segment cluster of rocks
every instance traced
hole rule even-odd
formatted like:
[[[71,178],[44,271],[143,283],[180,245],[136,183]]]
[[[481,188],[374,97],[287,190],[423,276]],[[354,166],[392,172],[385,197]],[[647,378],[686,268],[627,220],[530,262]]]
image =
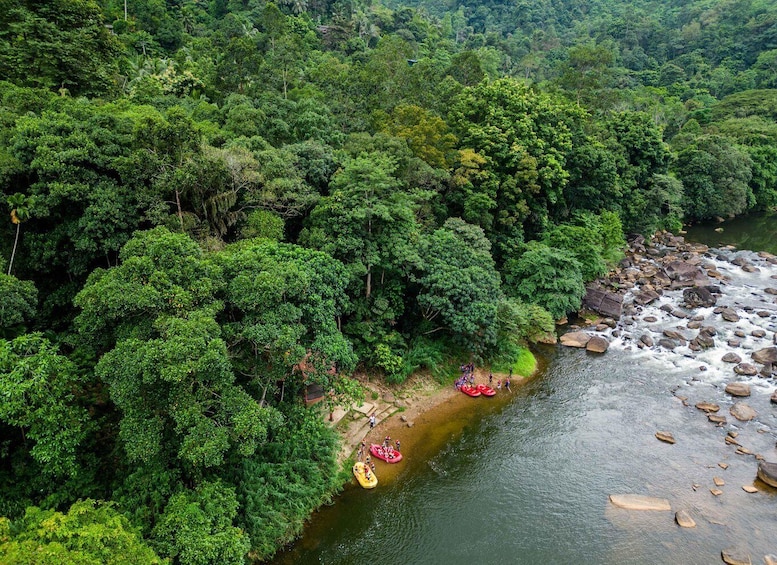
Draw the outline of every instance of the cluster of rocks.
[[[686,242],[683,237],[660,231],[649,241],[640,235],[632,238],[626,256],[615,269],[606,276],[592,283],[587,287],[582,309],[583,317],[590,313],[604,317],[596,319],[593,325],[582,330],[576,326],[560,338],[562,345],[584,348],[592,352],[603,353],[610,345],[607,337],[589,333],[605,331],[611,327],[610,337],[634,339],[637,348],[652,348],[656,346],[669,350],[686,345],[694,353],[716,348],[717,329],[705,321],[705,315],[692,313],[699,308],[715,307],[713,311],[723,321],[733,323],[740,322],[740,312],[733,306],[717,306],[729,277],[716,268],[710,248],[705,245]],[[644,307],[660,299],[667,292],[681,289],[682,293],[682,305],[664,304],[660,308],[684,326],[677,329],[665,329],[660,337],[655,338],[648,333],[633,336],[628,333]],[[734,364],[733,371],[740,375],[753,375],[759,373],[767,378],[777,376],[777,347],[766,347],[752,353],[752,361],[763,366],[759,368],[750,362],[743,361],[737,354],[725,354],[722,361]],[[731,347],[738,347],[745,338],[767,339],[767,332],[759,327],[748,334],[738,329],[724,342]],[[730,261],[747,273],[758,271],[758,266],[738,255]],[[760,318],[777,317],[777,308],[771,307],[755,311]],[[759,253],[760,258],[767,263],[777,265],[777,257],[767,253]],[[777,296],[777,288],[764,288],[765,295]],[[656,317],[644,317],[644,322],[657,322]],[[777,345],[777,332],[771,336],[773,344]],[[742,310],[753,312],[754,308],[746,305]],[[630,292],[630,302],[625,300]],[[720,254],[717,259],[727,258]]]

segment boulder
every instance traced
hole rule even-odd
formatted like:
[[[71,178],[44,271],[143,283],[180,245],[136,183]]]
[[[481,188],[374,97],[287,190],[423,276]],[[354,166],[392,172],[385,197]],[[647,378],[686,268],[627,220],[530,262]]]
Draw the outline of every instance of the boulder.
[[[668,500],[660,498],[633,494],[611,494],[609,497],[610,501],[617,507],[632,510],[661,511],[671,511],[671,506]]]
[[[646,290],[634,294],[633,300],[636,304],[644,306],[651,303],[659,298],[660,296],[658,293],[652,290]]]
[[[752,330],[750,335],[756,338],[761,338],[765,337],[766,334],[765,330],[761,329],[755,329],[753,330]]]
[[[715,344],[714,338],[705,332],[701,332],[691,341],[695,344],[701,349],[705,349],[714,348]]]
[[[666,349],[672,350],[676,348],[679,344],[673,340],[667,338],[663,338],[658,341],[659,346],[663,347]]]
[[[602,315],[616,319],[620,318],[622,311],[623,296],[620,294],[589,286],[586,290],[586,294],[583,299],[583,306]]]
[[[707,412],[718,412],[720,408],[718,404],[710,402],[704,401],[700,401],[694,406],[698,409]]]
[[[591,336],[585,332],[579,331],[574,332],[569,332],[562,335],[560,339],[561,345],[572,347],[585,348]]]
[[[605,338],[601,336],[595,335],[589,339],[586,345],[586,350],[591,352],[598,353],[602,353],[606,352],[609,346],[609,341]]]
[[[703,274],[699,266],[686,261],[676,260],[678,261],[673,261],[664,266],[663,270],[670,280],[675,281],[688,282],[698,278],[698,276]]]
[[[773,363],[777,362],[777,347],[768,347],[756,351],[750,354],[752,358],[755,362],[763,364]]]
[[[664,336],[670,339],[678,341],[682,344],[686,343],[686,339],[684,335],[677,331],[669,329],[665,329],[663,332]]]
[[[690,515],[686,510],[678,510],[675,515],[675,519],[678,525],[685,528],[692,528],[697,526],[695,522]]]
[[[740,375],[749,376],[755,376],[758,372],[757,368],[753,365],[745,362],[737,364],[734,368],[734,372]]]
[[[672,444],[676,443],[676,440],[670,432],[663,431],[659,431],[655,433],[655,437],[660,440],[667,443]]]
[[[722,317],[725,321],[732,322],[736,322],[740,320],[740,318],[734,309],[728,307],[723,309],[720,313]]]
[[[686,306],[690,308],[709,307],[716,305],[717,298],[712,292],[708,286],[701,286],[699,287],[695,287],[685,288],[683,291],[683,298]]]
[[[650,335],[646,334],[643,334],[639,339],[641,343],[648,347],[653,347],[654,343],[653,339]]]
[[[749,421],[753,419],[757,416],[757,412],[751,407],[747,404],[743,402],[736,402],[730,409],[730,414],[738,420],[741,421]]]
[[[752,565],[752,562],[749,553],[739,548],[729,548],[721,550],[721,554],[722,560],[729,565]]]
[[[726,385],[725,390],[728,394],[738,397],[749,397],[751,393],[750,387],[748,384],[740,382],[731,382]]]
[[[777,555],[771,554],[764,556],[764,565],[777,565]]]
[[[717,425],[725,425],[727,422],[727,417],[716,414],[708,414],[708,420],[713,423]]]
[[[724,355],[721,360],[726,363],[734,363],[738,364],[742,361],[741,357],[735,353],[731,352],[729,352]]]
[[[770,399],[770,402],[776,404],[777,404],[777,391],[776,391],[771,395]]]
[[[768,287],[764,289],[764,292],[771,295],[777,295],[777,288]]]
[[[777,488],[777,463],[772,462],[760,461],[759,464],[757,473],[758,477],[765,483],[773,487]]]

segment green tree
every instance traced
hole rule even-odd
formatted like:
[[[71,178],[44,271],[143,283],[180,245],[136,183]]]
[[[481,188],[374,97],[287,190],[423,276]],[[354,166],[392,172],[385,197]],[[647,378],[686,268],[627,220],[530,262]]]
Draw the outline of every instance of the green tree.
[[[501,296],[500,280],[490,253],[490,244],[481,229],[456,218],[448,218],[443,227],[421,240],[419,254],[421,261],[416,279],[420,287],[418,302],[424,319],[438,326],[431,331],[445,329],[472,351],[482,354],[495,343],[495,322],[498,302]]]
[[[30,456],[39,463],[44,474],[51,477],[66,477],[77,473],[79,449],[84,442],[93,425],[90,416],[79,395],[86,385],[85,380],[78,372],[74,364],[58,352],[55,346],[39,333],[20,336],[12,341],[0,340],[0,396],[4,399],[0,406],[0,421],[20,431],[23,445],[29,442],[33,445],[28,448]]]
[[[0,6],[0,76],[19,84],[44,88],[74,95],[95,95],[105,92],[109,87],[119,50],[119,43],[104,26],[100,6],[92,0],[54,0],[47,2],[26,1],[22,2],[5,1]]]
[[[34,507],[28,508],[23,518],[11,524],[7,518],[0,518],[0,561],[8,565],[161,565],[169,562],[159,557],[145,542],[126,517],[115,510],[111,503],[102,503],[87,499],[73,504],[66,513]]]
[[[732,217],[748,210],[755,204],[755,199],[749,184],[752,177],[752,159],[724,136],[706,135],[698,138],[678,152],[677,160],[673,168],[684,187],[683,206],[688,217],[694,219],[710,219],[717,216],[724,217]]]
[[[155,546],[162,555],[169,556],[174,564],[187,565],[207,565],[215,563],[238,565],[245,563],[245,558],[250,546],[249,538],[242,530],[232,524],[237,514],[238,506],[234,488],[219,481],[203,483],[193,491],[180,492],[171,497],[162,516],[152,532]]]
[[[572,132],[583,115],[580,110],[558,99],[539,92],[511,79],[501,79],[465,90],[451,111],[450,120],[463,148],[470,148],[486,158],[488,177],[478,188],[489,204],[480,208],[490,211],[477,222],[486,229],[498,257],[513,253],[515,245],[521,243],[524,228],[531,234],[539,233],[558,207],[563,209],[563,190],[570,176],[565,167],[565,156],[572,147]]]
[[[555,319],[559,319],[571,312],[579,311],[585,291],[580,265],[573,255],[566,251],[553,248],[537,242],[529,242],[524,253],[519,257],[508,261],[503,272],[505,280],[505,289],[508,294],[525,302],[537,304],[546,309]]]
[[[0,337],[11,337],[6,333],[11,331],[13,327],[21,324],[33,318],[37,309],[38,293],[34,284],[29,281],[22,281],[10,275],[0,274],[0,329]]]

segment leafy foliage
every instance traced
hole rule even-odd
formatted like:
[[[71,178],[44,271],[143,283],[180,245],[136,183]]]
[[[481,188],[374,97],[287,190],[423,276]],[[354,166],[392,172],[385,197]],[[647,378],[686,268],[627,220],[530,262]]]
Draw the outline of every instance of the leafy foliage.
[[[87,499],[73,504],[66,513],[32,507],[28,508],[23,518],[12,523],[6,518],[0,518],[0,561],[10,565],[117,565],[122,564],[145,565],[161,565],[169,562],[159,557],[144,541],[125,516],[116,511],[111,503],[102,503]]]

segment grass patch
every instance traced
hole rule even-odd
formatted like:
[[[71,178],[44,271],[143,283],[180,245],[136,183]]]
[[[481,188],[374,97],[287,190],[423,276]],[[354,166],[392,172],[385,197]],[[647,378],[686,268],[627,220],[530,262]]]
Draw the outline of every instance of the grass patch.
[[[520,347],[512,351],[509,357],[505,356],[495,360],[491,367],[493,371],[499,373],[509,373],[511,367],[514,375],[525,377],[531,377],[537,368],[537,360],[529,349],[524,347]]]

